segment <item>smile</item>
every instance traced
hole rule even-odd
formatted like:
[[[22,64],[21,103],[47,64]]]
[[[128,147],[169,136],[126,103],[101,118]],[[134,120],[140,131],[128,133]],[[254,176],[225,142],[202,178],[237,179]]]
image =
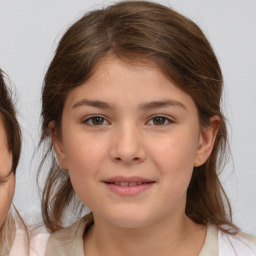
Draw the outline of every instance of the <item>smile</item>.
[[[150,182],[105,182],[107,183],[116,185],[125,187],[126,186],[135,186],[143,184],[152,183]]]
[[[113,177],[102,181],[109,190],[119,195],[126,196],[133,196],[142,193],[142,192],[147,190],[153,186],[156,182],[152,180],[145,179],[140,177],[123,177],[119,176],[117,177]]]

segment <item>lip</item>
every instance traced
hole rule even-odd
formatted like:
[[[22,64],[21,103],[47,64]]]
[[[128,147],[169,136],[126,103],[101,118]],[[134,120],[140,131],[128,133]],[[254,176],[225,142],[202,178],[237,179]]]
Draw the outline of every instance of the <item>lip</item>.
[[[124,177],[126,176],[114,176],[116,177],[112,177],[102,180],[102,181],[107,188],[111,191],[119,195],[126,196],[131,196],[139,194],[146,190],[147,190],[152,187],[155,183],[155,181],[150,179],[146,179],[138,176]]]

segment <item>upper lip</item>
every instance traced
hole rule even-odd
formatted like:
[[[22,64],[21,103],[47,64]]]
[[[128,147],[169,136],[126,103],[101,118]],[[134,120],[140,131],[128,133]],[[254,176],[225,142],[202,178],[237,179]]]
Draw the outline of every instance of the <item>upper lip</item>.
[[[142,183],[151,183],[156,181],[149,179],[148,179],[138,176],[133,176],[129,177],[123,176],[115,176],[113,177],[112,177],[102,180],[102,182],[110,183],[119,182],[137,183],[139,182]]]

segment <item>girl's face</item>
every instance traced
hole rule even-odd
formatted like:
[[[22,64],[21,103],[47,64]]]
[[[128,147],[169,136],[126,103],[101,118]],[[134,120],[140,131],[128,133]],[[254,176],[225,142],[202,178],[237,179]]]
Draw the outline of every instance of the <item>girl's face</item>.
[[[164,219],[179,219],[185,215],[186,194],[194,166],[198,166],[204,163],[210,154],[214,141],[216,131],[212,129],[200,128],[197,109],[191,97],[176,86],[162,74],[158,68],[148,65],[133,65],[112,56],[105,59],[97,65],[93,76],[82,85],[74,89],[68,94],[63,111],[61,136],[57,136],[52,128],[51,132],[56,153],[62,168],[68,170],[74,188],[78,196],[94,212],[94,218],[121,227],[143,227]]]
[[[15,176],[13,172],[12,171],[12,155],[10,151],[8,150],[7,139],[6,133],[4,127],[3,122],[0,114],[0,228],[1,228],[3,224],[9,210],[13,198],[15,187]]]

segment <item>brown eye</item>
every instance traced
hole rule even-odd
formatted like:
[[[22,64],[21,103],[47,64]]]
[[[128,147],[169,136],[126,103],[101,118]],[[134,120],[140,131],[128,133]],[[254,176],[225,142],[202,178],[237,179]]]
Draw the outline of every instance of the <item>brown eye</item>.
[[[91,118],[93,126],[94,125],[100,125],[104,124],[104,121],[105,119],[101,117],[96,116],[98,117],[93,117]]]
[[[164,117],[157,117],[153,118],[153,121],[154,125],[164,125],[166,122],[166,118]]]
[[[106,119],[100,116],[93,116],[91,117],[90,117],[83,121],[83,123],[91,126],[97,126],[109,124]]]
[[[166,125],[174,122],[170,119],[166,117],[162,116],[157,116],[152,118],[148,121],[149,126],[150,125],[161,126]]]

